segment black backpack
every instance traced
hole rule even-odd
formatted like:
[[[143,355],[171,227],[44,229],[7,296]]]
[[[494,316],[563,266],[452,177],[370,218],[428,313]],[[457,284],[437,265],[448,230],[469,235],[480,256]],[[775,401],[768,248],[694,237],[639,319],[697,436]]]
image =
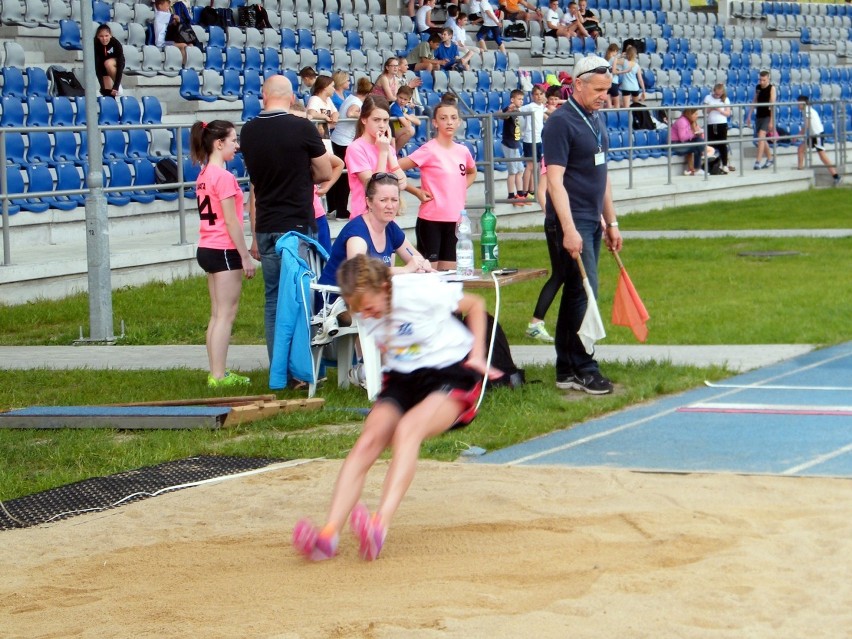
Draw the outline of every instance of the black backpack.
[[[178,182],[178,169],[176,161],[170,158],[163,158],[157,162],[154,168],[156,184],[173,184]],[[163,189],[163,191],[172,191],[178,189]]]
[[[510,38],[525,39],[527,36],[526,26],[521,22],[515,22],[508,26],[504,30],[504,37]]]
[[[524,370],[517,367],[512,358],[509,342],[501,326],[497,323],[491,362],[492,367],[500,370],[504,373],[502,377],[487,382],[492,386],[509,386],[514,387],[522,385],[525,381]],[[492,328],[494,324],[494,318],[489,312],[487,316],[486,337],[486,348],[490,347]]]
[[[48,69],[48,76],[52,83],[52,94],[58,96],[73,97],[84,96],[85,92],[84,88],[73,72],[66,69],[60,66],[50,66]]]
[[[632,125],[634,130],[655,129],[656,127],[653,121],[650,111],[646,110],[632,110]],[[633,107],[645,107],[645,105],[639,102],[634,102]]]

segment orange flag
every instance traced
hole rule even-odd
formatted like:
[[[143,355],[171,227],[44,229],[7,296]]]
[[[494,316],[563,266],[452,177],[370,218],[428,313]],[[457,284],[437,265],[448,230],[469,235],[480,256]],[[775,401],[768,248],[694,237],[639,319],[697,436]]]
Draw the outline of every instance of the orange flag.
[[[619,279],[614,299],[612,315],[612,324],[629,327],[640,342],[646,342],[648,331],[646,324],[649,315],[619,257],[613,252],[619,265],[620,271]]]

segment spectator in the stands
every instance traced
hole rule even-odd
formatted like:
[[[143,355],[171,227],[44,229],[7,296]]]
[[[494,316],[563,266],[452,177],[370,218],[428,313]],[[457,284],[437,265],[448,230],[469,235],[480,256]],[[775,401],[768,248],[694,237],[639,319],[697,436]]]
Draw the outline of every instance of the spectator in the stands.
[[[500,4],[500,8],[503,12],[504,19],[514,21],[522,20],[528,23],[533,22],[538,22],[543,25],[542,11],[535,4],[526,0],[503,0]],[[528,11],[523,10],[528,8]]]
[[[612,43],[607,48],[604,57],[610,65],[610,72],[612,76],[612,84],[606,97],[607,103],[605,108],[619,108],[621,104],[620,93],[620,77],[623,73],[622,66],[622,59],[620,53],[620,49],[618,44]]]
[[[346,98],[351,94],[350,87],[350,74],[344,71],[339,70],[332,73],[332,78],[334,86],[334,92],[331,99],[338,111]]]
[[[434,33],[429,36],[428,41],[422,42],[410,51],[407,56],[409,64],[413,66],[413,71],[419,71],[423,70],[432,71],[442,68],[443,62],[435,59],[434,52],[440,44],[442,38]]]
[[[373,85],[371,93],[384,98],[391,102],[396,99],[396,95],[399,85],[399,80],[397,74],[399,67],[399,59],[395,57],[390,57],[385,61],[382,74],[378,77]]]
[[[637,59],[637,51],[634,45],[629,45],[624,53],[622,60],[620,82],[620,90],[622,97],[622,108],[630,108],[633,102],[644,102],[646,98],[644,80],[641,68]]]
[[[389,113],[391,129],[393,133],[395,147],[399,153],[416,133],[416,127],[420,125],[420,119],[413,113],[413,109],[410,105],[412,90],[406,86],[401,86],[397,92],[397,100],[391,104]]]
[[[578,0],[578,13],[581,20],[583,28],[587,31],[590,36],[596,39],[603,33],[602,26],[599,19],[593,11],[589,9],[587,0]]]
[[[498,47],[498,50],[505,54],[506,51],[502,36],[502,23],[489,1],[490,0],[480,0],[480,9],[483,22],[476,36],[477,43],[479,47],[483,52],[487,50],[485,42],[486,39],[494,40]]]
[[[315,82],[318,76],[317,72],[311,66],[305,66],[299,71],[298,75],[300,79],[300,86],[298,90],[298,93],[305,96],[310,95]]]
[[[475,25],[481,25],[483,21],[481,14],[480,0],[470,0],[468,3],[468,19],[470,24]]]
[[[462,61],[467,65],[476,51],[474,47],[470,46],[465,29],[468,22],[468,16],[464,12],[460,12],[456,5],[449,5],[448,10],[449,17],[445,22],[445,27],[451,28],[453,32],[453,43],[457,46],[462,57]]]
[[[327,138],[329,133],[336,125],[338,118],[338,112],[331,98],[334,91],[334,86],[332,78],[326,75],[321,75],[317,77],[312,89],[312,94],[307,103],[307,117],[313,121],[319,121],[319,131],[323,138]]]
[[[441,43],[434,52],[435,59],[443,62],[442,68],[447,71],[452,70],[462,71],[470,69],[468,65],[463,59],[458,47],[453,40],[453,30],[448,27],[444,27],[440,32]]]
[[[579,11],[577,3],[573,1],[568,3],[567,11],[561,16],[561,25],[567,27],[569,35],[567,37],[577,36],[580,37],[589,37],[589,33],[584,27]]]
[[[735,169],[729,165],[727,140],[728,120],[732,113],[729,100],[727,96],[724,83],[717,83],[713,88],[712,92],[705,97],[703,102],[708,108],[704,110],[708,128],[708,143],[718,152],[721,162],[721,170],[726,173]]]
[[[155,40],[155,46],[162,49],[166,46],[175,46],[180,50],[184,65],[186,61],[186,49],[188,44],[177,39],[181,19],[176,13],[172,13],[170,0],[155,0],[154,34]]]
[[[440,27],[431,20],[431,15],[435,5],[435,0],[424,0],[415,15],[415,29],[418,34],[429,33],[437,33]]]
[[[559,37],[570,37],[575,29],[571,29],[567,26],[560,24],[559,0],[550,0],[549,6],[544,15],[544,36],[556,38]]]
[[[754,166],[755,170],[770,168],[774,163],[772,153],[767,138],[775,132],[775,113],[774,104],[777,99],[777,90],[770,82],[770,73],[767,69],[759,72],[759,78],[752,102],[756,104],[756,108],[749,107],[745,119],[745,125],[750,126],[752,112],[755,111],[755,116],[754,134],[757,140],[757,154]],[[766,158],[762,165],[761,158]]]
[[[684,109],[680,117],[675,120],[670,129],[671,142],[676,143],[694,143],[690,146],[681,148],[677,152],[686,154],[684,176],[704,175],[704,171],[701,167],[701,159],[706,147],[711,150],[706,146],[703,129],[698,121],[699,114],[698,109],[689,107]]]
[[[408,60],[404,57],[400,57],[398,61],[399,65],[397,72],[398,81],[400,85],[407,86],[412,89],[412,93],[411,104],[414,108],[415,114],[419,115],[424,114],[429,115],[430,110],[424,102],[418,89],[422,84],[422,80],[419,75],[409,70],[409,65]]]
[[[101,24],[97,29],[94,44],[96,74],[99,82],[101,95],[114,97],[118,96],[121,89],[121,81],[125,66],[125,62],[122,45],[117,39],[112,36],[110,27],[106,24]]]

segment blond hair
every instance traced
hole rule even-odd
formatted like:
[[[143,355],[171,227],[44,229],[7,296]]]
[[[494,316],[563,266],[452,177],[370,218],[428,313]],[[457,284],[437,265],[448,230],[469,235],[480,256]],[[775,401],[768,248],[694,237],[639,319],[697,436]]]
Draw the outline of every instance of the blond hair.
[[[351,311],[359,312],[361,297],[366,293],[375,293],[384,290],[391,291],[391,272],[387,265],[379,259],[368,257],[362,253],[343,262],[338,269],[336,275],[337,283],[345,300]]]

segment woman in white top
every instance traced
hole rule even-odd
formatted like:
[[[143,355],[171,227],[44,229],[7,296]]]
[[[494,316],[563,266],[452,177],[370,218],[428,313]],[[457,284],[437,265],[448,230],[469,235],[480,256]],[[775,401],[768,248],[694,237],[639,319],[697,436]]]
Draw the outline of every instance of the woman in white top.
[[[710,107],[704,111],[708,127],[708,145],[716,149],[721,161],[721,169],[725,172],[733,171],[734,167],[729,165],[727,140],[728,120],[731,114],[730,102],[727,96],[724,83],[718,83],[713,88],[712,93],[706,96],[703,102]]]
[[[335,128],[338,118],[338,112],[331,98],[334,91],[334,86],[333,79],[329,76],[320,74],[317,78],[312,88],[312,94],[307,103],[307,117],[312,120],[320,120],[323,124],[319,127],[320,132],[323,137],[328,137],[329,131]]]
[[[460,283],[450,283],[433,274],[407,274],[392,276],[389,268],[381,261],[358,255],[342,264],[337,273],[337,281],[348,308],[357,314],[360,329],[373,336],[382,354],[384,377],[381,391],[365,422],[361,435],[343,463],[336,482],[326,525],[320,529],[305,519],[298,522],[293,534],[293,543],[299,553],[314,561],[332,558],[336,555],[340,533],[349,517],[352,530],[359,542],[359,555],[366,560],[376,560],[381,550],[391,521],[414,477],[419,451],[424,440],[440,435],[451,428],[467,425],[475,416],[478,397],[484,377],[489,374],[485,356],[486,313],[483,298],[465,293]],[[359,501],[370,468],[386,448],[392,449],[392,458],[385,477],[378,509],[373,514]],[[464,323],[455,316],[456,312],[464,316]]]

